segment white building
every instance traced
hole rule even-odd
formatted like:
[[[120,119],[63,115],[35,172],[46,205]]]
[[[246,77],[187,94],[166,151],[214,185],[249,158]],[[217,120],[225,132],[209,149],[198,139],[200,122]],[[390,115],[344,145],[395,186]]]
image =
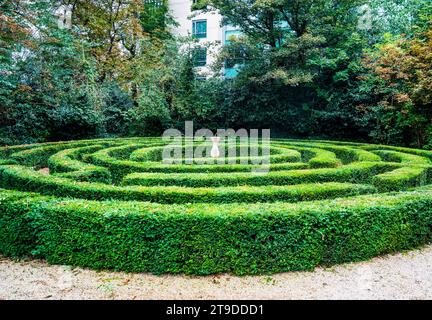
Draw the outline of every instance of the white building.
[[[199,49],[196,49],[195,59],[195,63],[202,75],[204,75],[209,72],[209,66],[215,61],[216,55],[221,46],[229,42],[231,38],[239,35],[241,33],[236,28],[229,26],[222,26],[222,16],[215,10],[211,12],[204,12],[200,10],[193,10],[192,6],[198,0],[168,0],[170,12],[178,24],[178,25],[173,31],[174,34],[180,36],[191,36],[197,39],[201,45]],[[224,73],[225,77],[231,77],[235,76],[237,72],[235,67],[231,68],[225,68]]]

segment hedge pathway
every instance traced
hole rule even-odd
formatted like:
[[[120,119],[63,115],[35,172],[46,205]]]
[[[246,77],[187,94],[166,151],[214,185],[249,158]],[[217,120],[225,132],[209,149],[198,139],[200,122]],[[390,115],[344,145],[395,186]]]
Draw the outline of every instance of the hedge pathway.
[[[233,158],[228,154],[223,163],[212,163],[208,158],[189,159],[170,165],[161,161],[165,143],[159,138],[132,138],[128,139],[104,139],[16,146],[0,148],[0,253],[9,257],[30,257],[46,259],[49,263],[131,272],[180,273],[203,275],[228,272],[234,274],[267,274],[287,271],[310,270],[319,265],[325,266],[368,259],[380,255],[412,248],[431,242],[432,233],[432,151],[378,145],[306,140],[271,140],[269,174],[253,173],[262,159],[261,148],[255,156]],[[238,152],[244,145],[228,146]]]

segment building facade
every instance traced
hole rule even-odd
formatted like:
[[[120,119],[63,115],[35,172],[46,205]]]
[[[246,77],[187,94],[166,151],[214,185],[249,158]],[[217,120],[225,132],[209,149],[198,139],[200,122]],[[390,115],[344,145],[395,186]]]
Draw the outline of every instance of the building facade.
[[[194,50],[194,62],[202,78],[211,73],[210,68],[211,64],[214,63],[218,52],[223,45],[228,43],[232,37],[236,37],[240,35],[240,31],[231,26],[222,26],[222,16],[215,10],[210,12],[199,10],[194,10],[193,6],[197,0],[168,0],[169,10],[178,25],[172,30],[175,35],[184,37],[191,36],[199,41],[199,47]],[[237,73],[238,66],[233,65],[226,65],[223,71],[223,75],[227,78],[233,78]]]

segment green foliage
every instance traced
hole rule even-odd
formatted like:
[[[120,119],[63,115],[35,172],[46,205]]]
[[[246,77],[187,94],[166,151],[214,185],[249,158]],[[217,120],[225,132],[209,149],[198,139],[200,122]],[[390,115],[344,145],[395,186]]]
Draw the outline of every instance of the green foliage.
[[[2,209],[0,217],[0,251],[9,256],[31,255],[43,258],[54,264],[67,264],[98,269],[109,269],[133,272],[207,274],[228,272],[241,275],[313,269],[317,264],[326,265],[367,259],[377,255],[406,249],[423,244],[431,239],[431,195],[427,192],[423,194],[388,195],[377,200],[368,195],[349,202],[343,201],[285,205],[276,204],[243,206],[235,205],[213,206],[208,204],[196,205],[170,206],[112,202],[100,203],[78,200],[67,200],[33,197],[23,193],[2,191],[0,205]]]
[[[430,130],[430,121],[432,114],[429,106],[432,101],[431,72],[432,63],[429,53],[432,47],[432,30],[430,25],[425,31],[414,34],[412,39],[397,37],[388,37],[386,43],[377,46],[376,50],[369,53],[363,61],[369,73],[363,76],[363,85],[372,87],[373,91],[370,100],[365,102],[361,107],[366,119],[370,121],[373,129],[372,134],[375,139],[384,143],[391,141],[396,141],[401,144],[406,141],[415,146],[420,147],[428,144],[430,140],[428,134]]]
[[[58,7],[59,1],[46,0],[35,2],[7,2],[1,5],[0,11],[2,26],[0,33],[1,50],[0,55],[0,144],[13,144],[19,142],[31,142],[49,140],[74,139],[110,135],[125,135],[130,133],[130,111],[137,102],[136,83],[125,83],[124,80],[130,81],[131,77],[139,77],[133,73],[126,75],[132,69],[140,69],[141,57],[138,53],[129,56],[126,60],[134,65],[125,62],[124,57],[110,60],[117,54],[117,45],[113,45],[112,56],[106,55],[102,51],[109,48],[101,35],[109,34],[103,27],[115,25],[103,20],[109,16],[109,2],[104,1],[98,4],[85,1],[76,1],[72,11],[74,25],[72,29],[59,29],[57,19],[52,13]],[[168,26],[172,23],[166,10],[159,8],[155,11],[147,10],[140,20],[152,46],[156,46],[160,38],[169,39]],[[132,28],[125,30],[121,28],[115,32],[130,32],[131,34],[116,34],[114,42],[123,44],[133,51],[128,44],[135,41],[131,35],[136,30]],[[131,2],[126,9],[114,8],[114,12],[119,9],[119,18],[130,21],[130,14],[137,9],[138,2]],[[108,76],[113,68],[117,68],[117,76]],[[110,64],[115,60],[124,70]]]
[[[125,183],[149,185],[148,180],[151,187],[132,186],[128,187],[118,187],[104,184],[72,181],[67,180],[72,176],[49,176],[18,166],[2,166],[0,170],[0,186],[12,188],[23,191],[34,191],[49,195],[83,198],[91,200],[103,200],[116,199],[126,201],[155,201],[161,203],[197,203],[206,202],[217,203],[256,202],[263,201],[267,202],[280,201],[291,202],[322,199],[347,195],[368,193],[372,190],[370,187],[359,185],[325,183],[327,181],[359,182],[364,181],[374,173],[382,171],[377,169],[373,170],[349,169],[339,172],[330,171],[327,175],[325,170],[314,172],[294,172],[285,175],[279,174],[252,179],[249,174],[244,174],[241,181],[241,174],[238,174],[240,181],[232,182],[232,173],[225,180],[221,174],[210,182],[207,178],[202,179],[186,180],[173,176],[174,180],[156,181],[152,184],[150,179],[143,180],[140,176],[126,178]],[[93,176],[86,181],[102,181],[106,179],[106,175],[99,174],[93,170]],[[312,186],[308,185],[302,186],[302,182],[316,183],[323,182],[324,184]],[[251,184],[247,189],[238,184],[243,182]],[[225,186],[215,190],[208,187]],[[298,184],[291,186],[284,186],[288,183]],[[73,180],[85,180],[79,179],[74,175]],[[273,184],[274,186],[262,186],[267,184]],[[167,187],[158,187],[158,185],[167,185]],[[191,188],[185,188],[181,186],[188,186]]]
[[[422,0],[394,1],[371,1],[366,8],[363,1],[346,1],[339,3],[332,1],[252,1],[213,0],[208,2],[224,13],[226,23],[238,26],[244,35],[226,45],[220,57],[219,68],[231,59],[242,57],[243,65],[224,101],[230,113],[230,126],[236,125],[246,127],[270,127],[276,135],[305,136],[328,136],[342,138],[369,139],[380,142],[407,145],[425,146],[429,142],[426,133],[430,131],[427,125],[431,115],[422,111],[421,117],[415,115],[419,112],[411,107],[401,116],[374,104],[381,95],[387,91],[395,91],[399,89],[386,83],[364,79],[373,71],[366,70],[362,58],[367,50],[376,44],[385,43],[390,35],[404,34],[410,39],[420,30],[426,30],[431,16],[431,7],[429,1]],[[365,115],[364,105],[371,105],[371,110]],[[429,95],[423,90],[420,94],[424,99]],[[411,65],[410,70],[415,73],[416,67]],[[400,79],[401,86],[409,87]],[[421,85],[421,79],[412,80]],[[421,133],[415,131],[422,127]],[[382,119],[378,124],[373,122]]]
[[[166,128],[182,128],[185,120],[193,120],[197,127],[216,128],[271,128],[274,136],[311,137],[331,137],[428,148],[432,146],[430,100],[430,26],[432,7],[429,0],[382,1],[336,0],[203,0],[193,6],[195,10],[211,11],[214,7],[224,15],[224,24],[234,25],[243,33],[224,46],[206,81],[201,81],[194,67],[193,52],[205,45],[197,40],[176,38],[169,32],[176,23],[169,13],[167,1],[148,1],[134,0],[121,4],[117,1],[73,1],[71,29],[59,29],[57,19],[52,14],[60,4],[67,5],[70,1],[43,0],[34,2],[18,1],[2,1],[0,7],[0,144],[5,145],[90,137],[160,135]],[[238,68],[238,76],[228,80],[222,78],[224,67]],[[207,52],[214,48],[206,44]]]
[[[375,176],[373,180],[373,184],[378,188],[383,191],[390,191],[408,189],[408,188],[426,185],[430,176],[431,172],[430,168],[420,167],[404,167],[396,170]]]
[[[175,25],[175,21],[173,19],[169,14],[168,0],[145,0],[143,9],[140,14],[140,22],[141,22],[143,31],[158,39],[166,40],[171,37],[168,28],[173,25]]]
[[[363,260],[379,255],[415,247],[431,241],[432,207],[432,152],[428,151],[380,145],[306,140],[273,140],[269,158],[283,160],[270,163],[268,174],[254,174],[250,171],[260,167],[253,164],[179,164],[171,165],[163,164],[160,152],[165,143],[159,138],[132,138],[128,139],[102,139],[17,146],[0,148],[0,187],[0,227],[0,253],[7,256],[42,258],[51,263],[133,272],[178,273],[201,275],[227,272],[242,275],[313,269],[317,266]]]

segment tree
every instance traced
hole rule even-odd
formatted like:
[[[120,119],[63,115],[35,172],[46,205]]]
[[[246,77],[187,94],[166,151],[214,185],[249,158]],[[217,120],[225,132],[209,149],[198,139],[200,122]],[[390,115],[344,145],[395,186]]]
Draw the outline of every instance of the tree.
[[[1,40],[5,47],[0,68],[1,77],[0,98],[3,114],[1,128],[5,137],[3,143],[26,142],[94,136],[104,132],[103,101],[103,95],[95,80],[97,78],[96,63],[88,53],[88,44],[84,41],[77,41],[69,31],[58,27],[57,19],[53,14],[56,8],[51,1],[10,1],[2,5],[2,16]]]
[[[362,61],[363,55],[376,45],[385,42],[387,38],[404,34],[407,39],[414,37],[415,32],[420,30],[427,20],[427,12],[431,12],[431,4],[429,0],[384,1],[380,0],[368,1],[369,7],[363,6],[349,14],[342,15],[344,19],[339,19],[341,23],[335,24],[335,28],[328,28],[325,36],[327,40],[325,54],[321,56],[313,63],[320,67],[320,73],[315,79],[313,85],[317,93],[316,106],[313,114],[321,133],[337,138],[358,139],[378,139],[377,135],[371,133],[374,127],[364,114],[363,109],[357,106],[372,104],[374,100],[375,84],[371,81],[361,81],[362,76],[369,72]],[[380,118],[384,115],[373,114],[374,118]],[[391,132],[393,128],[387,128],[387,133]],[[403,143],[400,137],[398,142]]]
[[[289,134],[300,135],[313,134],[315,125],[314,113],[319,97],[315,83],[324,82],[339,70],[339,63],[351,60],[350,54],[345,54],[338,48],[354,32],[358,18],[355,8],[364,1],[341,1],[321,0],[317,1],[249,0],[236,1],[230,0],[211,0],[209,4],[221,12],[225,17],[224,23],[237,26],[242,32],[244,36],[225,47],[219,61],[219,66],[223,66],[226,61],[241,54],[245,62],[234,82],[235,101],[242,97],[240,110],[244,111],[251,122],[247,125],[269,124],[273,128],[286,128]]]
[[[397,143],[402,144],[406,142],[417,147],[432,146],[432,59],[431,55],[432,49],[432,23],[427,30],[416,34],[413,38],[401,37],[395,38],[389,37],[388,42],[377,46],[377,50],[369,54],[364,60],[365,67],[371,72],[363,77],[363,84],[373,88],[373,99],[367,104],[363,104],[359,106],[364,113],[374,123],[372,133],[375,139],[387,143]]]

